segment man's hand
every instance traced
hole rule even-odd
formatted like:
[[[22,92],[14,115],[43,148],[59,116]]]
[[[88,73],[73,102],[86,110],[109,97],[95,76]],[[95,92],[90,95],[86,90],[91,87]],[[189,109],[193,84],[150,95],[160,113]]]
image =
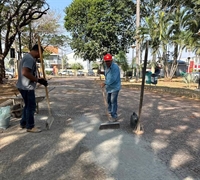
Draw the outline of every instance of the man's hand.
[[[48,82],[43,78],[39,78],[41,79],[38,79],[38,83],[39,83],[45,86],[48,86]]]

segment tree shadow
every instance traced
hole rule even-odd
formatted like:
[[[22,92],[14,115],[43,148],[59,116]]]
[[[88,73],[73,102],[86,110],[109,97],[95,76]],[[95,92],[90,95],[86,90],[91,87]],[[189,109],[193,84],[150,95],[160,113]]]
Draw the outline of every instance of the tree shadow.
[[[198,101],[183,99],[174,96],[161,94],[151,93],[145,92],[142,114],[141,119],[145,133],[140,137],[149,143],[145,148],[151,151],[163,162],[168,166],[169,170],[173,172],[179,179],[190,178],[198,179],[199,177],[198,171],[199,171],[199,160],[198,156],[199,152],[200,140],[199,141],[200,133],[199,131],[200,123],[198,120],[200,118],[199,107],[199,103]],[[138,95],[133,96],[132,105],[137,108],[138,106],[137,101]]]
[[[123,88],[119,95],[119,120],[121,128],[117,130],[98,130],[100,123],[106,121],[105,110],[101,90],[94,84],[92,80],[64,79],[57,84],[55,78],[49,85],[57,87],[50,96],[52,113],[54,121],[50,130],[45,130],[41,133],[35,134],[27,133],[23,130],[17,128],[17,120],[12,121],[11,127],[3,133],[0,134],[1,138],[0,150],[1,172],[2,178],[11,180],[34,179],[45,179],[72,180],[85,179],[89,180],[119,179],[127,180],[132,179],[166,179],[170,177],[181,179],[189,177],[198,179],[199,158],[199,124],[198,119],[199,112],[198,103],[190,100],[181,100],[178,98],[167,95],[161,95],[145,92],[144,103],[141,119],[144,126],[145,133],[141,136],[134,135],[130,126],[130,117],[133,111],[137,112],[139,105],[139,92]],[[47,105],[44,100],[41,104],[40,114],[44,115],[48,114]],[[39,124],[44,125],[44,122],[37,120]],[[59,86],[63,84],[68,86]]]

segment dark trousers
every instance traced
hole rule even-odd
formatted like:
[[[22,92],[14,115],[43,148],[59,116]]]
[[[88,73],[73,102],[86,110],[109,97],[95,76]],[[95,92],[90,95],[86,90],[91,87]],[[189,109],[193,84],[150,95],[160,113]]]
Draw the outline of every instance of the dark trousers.
[[[28,129],[32,129],[34,126],[34,115],[36,107],[35,92],[34,90],[23,90],[19,89],[20,92],[24,101],[25,106],[24,106],[23,110],[22,119],[20,121],[20,125],[27,128]]]

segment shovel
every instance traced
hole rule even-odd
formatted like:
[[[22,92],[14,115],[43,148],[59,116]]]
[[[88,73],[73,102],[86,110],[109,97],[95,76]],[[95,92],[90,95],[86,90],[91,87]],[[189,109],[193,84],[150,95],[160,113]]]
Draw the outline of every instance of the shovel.
[[[47,86],[45,86],[45,90],[47,102],[48,108],[49,116],[46,121],[46,128],[49,130],[54,120],[54,119],[52,115],[51,109],[50,108],[50,104],[48,91]],[[43,78],[46,79],[46,75],[44,69],[44,65],[42,53],[41,46],[40,37],[38,34],[38,41],[39,51],[41,64],[42,70]]]

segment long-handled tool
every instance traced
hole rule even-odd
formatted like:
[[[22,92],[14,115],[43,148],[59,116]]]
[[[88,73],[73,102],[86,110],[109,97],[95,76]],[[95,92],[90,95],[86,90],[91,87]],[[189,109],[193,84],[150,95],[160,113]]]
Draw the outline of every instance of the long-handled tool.
[[[134,130],[133,131],[134,133],[139,135],[144,133],[144,130],[142,126],[141,127],[140,119],[142,110],[143,102],[144,91],[145,77],[147,63],[148,55],[148,49],[149,43],[147,40],[146,45],[145,55],[144,62],[144,66],[143,71],[142,82],[140,96],[139,110],[138,117],[136,116],[138,115],[134,115],[135,119],[137,119],[136,121],[136,125]]]
[[[116,129],[120,128],[120,123],[119,122],[115,122],[111,121],[111,117],[108,112],[106,106],[107,108],[106,96],[105,95],[104,88],[102,88],[102,93],[105,107],[105,111],[108,119],[108,122],[102,123],[100,125],[99,130],[108,129]]]
[[[50,108],[50,104],[48,92],[47,86],[45,86],[45,90],[47,102],[48,108],[49,116],[46,121],[46,128],[49,129],[50,129],[51,126],[54,120],[54,119],[52,115],[51,109]],[[39,51],[41,64],[42,70],[43,78],[46,79],[46,75],[44,69],[44,65],[42,53],[41,46],[40,37],[38,34],[38,41]]]

